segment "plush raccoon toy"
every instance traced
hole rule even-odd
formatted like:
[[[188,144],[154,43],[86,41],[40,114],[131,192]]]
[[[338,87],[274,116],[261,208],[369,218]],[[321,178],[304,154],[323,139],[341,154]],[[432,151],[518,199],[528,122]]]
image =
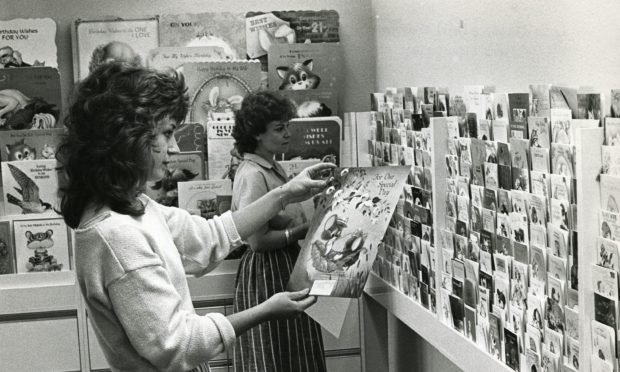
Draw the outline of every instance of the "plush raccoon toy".
[[[275,69],[283,81],[278,90],[295,90],[316,89],[320,82],[320,77],[316,75],[312,72],[313,66],[313,59],[309,59],[301,63],[294,63],[291,67],[285,66],[280,66]]]

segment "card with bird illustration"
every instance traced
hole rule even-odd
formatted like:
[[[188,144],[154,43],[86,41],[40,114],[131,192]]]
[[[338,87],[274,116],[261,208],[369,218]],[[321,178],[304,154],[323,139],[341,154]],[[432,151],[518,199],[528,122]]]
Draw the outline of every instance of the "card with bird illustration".
[[[164,176],[161,180],[154,182],[147,182],[145,193],[151,198],[162,205],[179,207],[178,199],[178,183],[186,181],[205,180],[205,173],[204,154],[200,151],[192,151],[190,152],[182,152],[171,155],[170,160],[167,165]]]
[[[57,194],[58,185],[57,164],[56,159],[40,159],[38,160],[29,160],[5,162],[1,163],[2,174],[3,196],[5,208],[5,214],[9,215],[32,214],[44,214],[57,215],[59,201]]]
[[[292,273],[288,286],[288,290],[299,290],[310,287],[312,295],[355,298],[360,296],[378,251],[378,246],[384,235],[404,186],[410,170],[409,166],[391,166],[386,167],[352,168],[337,168],[333,173],[333,179],[327,188],[315,198],[315,212],[307,235]]]
[[[67,226],[62,218],[43,218],[41,219],[32,219],[14,220],[13,225],[14,239],[16,250],[17,273],[28,273],[62,271],[72,270],[71,257],[71,245],[69,230]]]

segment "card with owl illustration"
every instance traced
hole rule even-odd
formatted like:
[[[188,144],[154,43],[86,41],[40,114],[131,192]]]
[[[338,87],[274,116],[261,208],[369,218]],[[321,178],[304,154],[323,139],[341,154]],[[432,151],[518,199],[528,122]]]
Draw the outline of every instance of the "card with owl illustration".
[[[30,160],[3,162],[1,163],[4,206],[6,215],[35,214],[42,214],[57,215],[59,201],[57,194],[58,184],[57,167],[57,163],[55,159],[41,159],[39,160]]]
[[[205,123],[209,121],[217,121],[234,120],[233,111],[239,109],[245,96],[261,87],[261,78],[260,63],[256,61],[219,61],[215,62],[188,63],[184,64],[183,69],[190,99],[190,105],[186,121]]]
[[[154,182],[147,182],[145,193],[154,200],[162,205],[171,206],[178,206],[178,199],[179,195],[178,182],[205,180],[205,174],[204,154],[198,150],[191,152],[182,152],[171,155],[167,168],[162,179]]]
[[[12,237],[10,229],[10,221],[2,221],[0,224],[0,275],[8,274],[12,274],[16,273],[15,251]]]
[[[17,219],[13,221],[13,235],[16,252],[17,273],[28,273],[62,271],[72,270],[71,255],[71,243],[69,229],[62,218],[46,218],[44,219]]]
[[[0,131],[0,161],[30,160],[45,159],[54,159],[56,150],[61,141],[64,130],[63,128],[52,128],[50,129],[32,130],[28,131],[24,130],[18,130]]]
[[[311,294],[324,296],[345,297],[355,298],[360,296],[377,253],[378,246],[385,233],[411,168],[407,166],[392,166],[394,167],[340,168],[333,171],[333,179],[328,187],[315,198],[316,207],[309,230],[292,273],[288,286],[288,290],[300,290],[304,288],[311,288]]]
[[[326,90],[340,93],[343,84],[342,77],[342,45],[335,43],[320,43],[318,44],[274,44],[269,51],[269,61],[268,72],[269,88],[273,90]]]
[[[0,90],[10,101],[20,103],[12,108],[3,105],[3,112],[0,116],[0,130],[42,129],[60,127],[59,119],[62,104],[59,72],[56,68],[48,67],[26,67],[22,68],[8,68],[0,69]]]

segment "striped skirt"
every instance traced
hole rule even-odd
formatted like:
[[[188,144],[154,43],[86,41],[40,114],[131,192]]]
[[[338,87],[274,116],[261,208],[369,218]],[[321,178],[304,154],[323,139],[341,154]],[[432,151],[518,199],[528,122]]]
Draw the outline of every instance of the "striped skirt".
[[[251,329],[237,338],[233,360],[235,372],[326,372],[322,337],[320,325],[303,313],[301,316],[291,319],[269,321]],[[250,248],[245,252],[241,259],[237,275],[233,312],[240,312],[263,302],[274,294],[284,291],[299,252],[299,247],[296,245],[287,249],[264,252],[253,252]]]

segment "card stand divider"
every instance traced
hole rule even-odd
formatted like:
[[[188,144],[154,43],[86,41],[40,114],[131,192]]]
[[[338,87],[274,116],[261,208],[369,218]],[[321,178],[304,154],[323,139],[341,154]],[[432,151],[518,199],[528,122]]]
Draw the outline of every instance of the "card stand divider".
[[[603,127],[577,129],[575,145],[576,166],[575,173],[577,185],[578,225],[578,252],[579,312],[580,372],[590,372],[591,368],[590,356],[592,355],[591,328],[591,321],[594,317],[594,293],[591,285],[592,279],[591,265],[596,263],[596,244],[598,233],[598,213],[601,209],[600,202],[600,188],[598,178],[602,164],[601,146],[603,142]]]

